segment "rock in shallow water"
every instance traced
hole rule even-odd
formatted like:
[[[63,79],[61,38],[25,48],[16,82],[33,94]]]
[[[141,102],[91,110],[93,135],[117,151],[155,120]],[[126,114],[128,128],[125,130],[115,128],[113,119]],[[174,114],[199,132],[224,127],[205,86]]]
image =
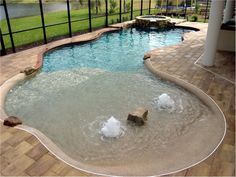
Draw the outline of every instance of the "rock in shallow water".
[[[14,116],[12,116],[8,117],[8,118],[4,120],[3,124],[7,126],[13,127],[17,125],[22,124],[22,121],[18,118]]]
[[[30,75],[37,71],[39,69],[36,69],[32,67],[27,67],[22,71],[21,72],[21,73],[25,73],[25,75]]]
[[[143,58],[143,60],[146,60],[151,57],[151,54],[147,53],[146,53]]]
[[[137,108],[133,113],[129,113],[127,120],[130,121],[134,122],[136,125],[140,126],[144,125],[144,124],[147,120],[148,110],[144,108],[140,107],[141,108]]]

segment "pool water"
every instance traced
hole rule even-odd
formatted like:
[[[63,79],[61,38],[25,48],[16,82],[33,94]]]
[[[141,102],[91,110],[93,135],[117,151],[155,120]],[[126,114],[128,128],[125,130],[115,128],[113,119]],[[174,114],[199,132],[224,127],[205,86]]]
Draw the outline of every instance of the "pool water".
[[[159,31],[154,28],[150,28],[147,30],[135,28],[128,28],[130,29],[125,29],[119,32],[112,32],[104,35],[98,40],[81,45],[73,45],[68,47],[64,47],[59,50],[49,52],[45,55],[44,60],[42,71],[45,72],[52,72],[62,70],[69,70],[73,68],[98,68],[103,69],[109,71],[125,71],[138,70],[143,68],[143,60],[142,60],[144,53],[148,51],[153,49],[176,44],[181,42],[183,34],[190,31],[185,29],[172,29]]]
[[[34,77],[21,83],[9,92],[6,103],[6,110],[9,115],[14,115],[21,118],[23,123],[39,130],[49,137],[53,142],[69,156],[83,164],[77,167],[93,172],[112,175],[156,175],[180,169],[197,162],[210,154],[217,145],[221,136],[222,125],[212,111],[195,96],[173,84],[159,80],[146,70],[143,63],[143,57],[144,53],[155,48],[176,44],[180,42],[183,34],[190,30],[178,29],[173,29],[162,31],[154,29],[144,30],[133,28],[117,32],[107,33],[97,40],[81,45],[67,46],[50,51],[45,55],[42,71]],[[103,123],[112,116],[120,121],[124,132],[120,138],[106,138],[100,133]],[[144,107],[149,110],[147,123],[141,127],[136,127],[127,123],[127,115],[138,107]],[[166,93],[176,102],[172,111],[158,109],[157,99],[162,93]]]

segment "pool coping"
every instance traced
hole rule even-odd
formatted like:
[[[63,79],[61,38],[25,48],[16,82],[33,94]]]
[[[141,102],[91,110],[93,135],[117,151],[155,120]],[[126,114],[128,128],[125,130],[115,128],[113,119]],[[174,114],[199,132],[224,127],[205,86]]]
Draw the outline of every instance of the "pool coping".
[[[159,176],[166,175],[174,173],[187,169],[200,163],[206,159],[213,154],[222,142],[225,136],[227,126],[225,117],[222,111],[213,99],[203,91],[195,86],[179,78],[173,76],[167,73],[155,70],[151,63],[150,58],[152,58],[151,53],[149,58],[144,61],[146,67],[154,74],[160,78],[170,81],[182,87],[195,95],[207,105],[211,108],[214,113],[224,119],[224,127],[225,127],[222,139],[212,152],[206,157],[198,162],[184,168],[174,171],[163,174],[157,175]],[[48,137],[38,130],[34,128],[30,127],[26,125],[16,125],[15,128],[26,131],[34,136],[54,155],[59,159],[65,163],[73,167],[82,171],[98,175],[113,176],[113,175],[102,174],[93,172],[84,168],[82,164],[66,155],[61,149],[56,146],[56,144],[51,141]],[[1,94],[0,103],[0,121],[4,121],[3,117],[8,117],[4,110],[4,105],[5,101],[8,91],[12,88],[19,82],[23,80],[29,78],[24,73],[20,73],[5,81],[0,87],[0,96]],[[79,41],[72,41],[57,45],[46,48],[38,54],[37,61],[35,67],[34,67],[38,72],[42,66],[44,53],[61,47],[73,44],[81,44],[89,42],[97,39],[105,33],[115,31],[119,31],[123,27],[117,27],[102,31],[98,31],[95,36],[92,37],[87,40]],[[200,29],[195,28],[188,26],[183,26],[175,25],[178,27],[176,28],[196,29],[200,31]],[[183,40],[188,40],[188,32],[183,36]],[[181,46],[182,43],[176,44]],[[80,168],[76,166],[82,167]]]

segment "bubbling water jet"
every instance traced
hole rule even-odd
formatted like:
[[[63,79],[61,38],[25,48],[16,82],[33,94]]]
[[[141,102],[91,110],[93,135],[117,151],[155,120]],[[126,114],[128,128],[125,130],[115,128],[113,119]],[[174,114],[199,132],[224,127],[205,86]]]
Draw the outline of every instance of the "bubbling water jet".
[[[107,120],[107,121],[103,123],[103,127],[101,129],[101,134],[108,138],[116,138],[122,135],[123,131],[121,126],[121,122],[112,116]]]
[[[165,109],[172,111],[175,109],[175,102],[168,94],[164,93],[162,94],[158,97],[157,102],[158,109],[163,110],[167,110]]]

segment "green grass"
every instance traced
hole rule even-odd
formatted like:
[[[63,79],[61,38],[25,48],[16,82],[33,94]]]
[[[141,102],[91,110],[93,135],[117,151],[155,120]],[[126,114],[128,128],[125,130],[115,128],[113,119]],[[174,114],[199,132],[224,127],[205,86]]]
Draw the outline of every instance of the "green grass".
[[[15,18],[10,20],[11,26],[13,32],[17,31],[31,28],[40,27],[42,23],[41,22],[41,17],[39,16],[29,16],[31,17]],[[37,29],[39,30],[34,30],[26,32],[18,33],[14,34],[14,40],[15,46],[18,46],[31,43],[37,41],[43,40],[42,29]],[[45,14],[45,25],[49,25],[62,22],[66,22],[68,21],[67,16],[67,12],[65,11],[61,11],[59,12],[49,13]],[[64,25],[59,25],[51,27],[47,27],[46,33],[48,38],[56,37],[57,36],[64,35],[68,33],[68,24],[62,24]],[[87,9],[83,9],[79,10],[75,10],[71,11],[71,20],[83,19],[88,17],[88,14]],[[86,19],[85,21],[72,23],[72,28],[73,32],[76,32],[88,28],[88,25],[85,25],[89,22]],[[8,29],[6,24],[6,20],[2,20],[1,22],[0,20],[0,25],[3,33],[8,33]],[[9,39],[9,36],[4,36],[5,47],[7,48],[11,47]]]
[[[6,0],[8,4],[9,3],[38,3],[38,0]],[[50,0],[50,2],[62,2],[65,0]],[[1,3],[2,0],[0,0]]]
[[[43,31],[44,30],[40,29],[35,30],[13,34],[14,39],[14,43],[16,47],[31,43],[43,41]],[[41,26],[41,20],[40,16],[29,16],[31,17],[16,18],[10,19],[11,27],[13,32],[26,29],[33,28]],[[56,37],[61,36],[67,35],[69,33],[68,28],[68,24],[61,24],[63,25],[58,25],[46,28],[46,35],[49,40]],[[67,15],[67,11],[61,11],[59,12],[48,13],[44,15],[45,20],[45,24],[48,25],[63,22],[68,22]],[[86,20],[81,21],[72,23],[72,32],[75,33],[82,31],[88,30],[89,26],[89,22],[90,21]],[[78,10],[71,10],[71,20],[78,20],[88,18],[88,9],[82,9]],[[92,28],[97,28],[105,26],[105,15],[104,17],[96,18],[92,19]],[[3,37],[5,45],[5,48],[11,48],[10,38],[8,34]],[[6,20],[2,20],[0,23],[1,28],[3,33],[8,33],[8,29],[6,24]],[[113,22],[116,23],[119,18],[119,15],[109,15],[109,25]],[[122,19],[125,18],[125,20],[130,20],[130,12],[122,15]],[[133,18],[139,15],[141,11],[137,11],[133,13]],[[144,10],[142,14],[148,14],[148,10]],[[103,8],[102,11],[99,15],[104,14]],[[94,13],[92,16],[96,16]]]

